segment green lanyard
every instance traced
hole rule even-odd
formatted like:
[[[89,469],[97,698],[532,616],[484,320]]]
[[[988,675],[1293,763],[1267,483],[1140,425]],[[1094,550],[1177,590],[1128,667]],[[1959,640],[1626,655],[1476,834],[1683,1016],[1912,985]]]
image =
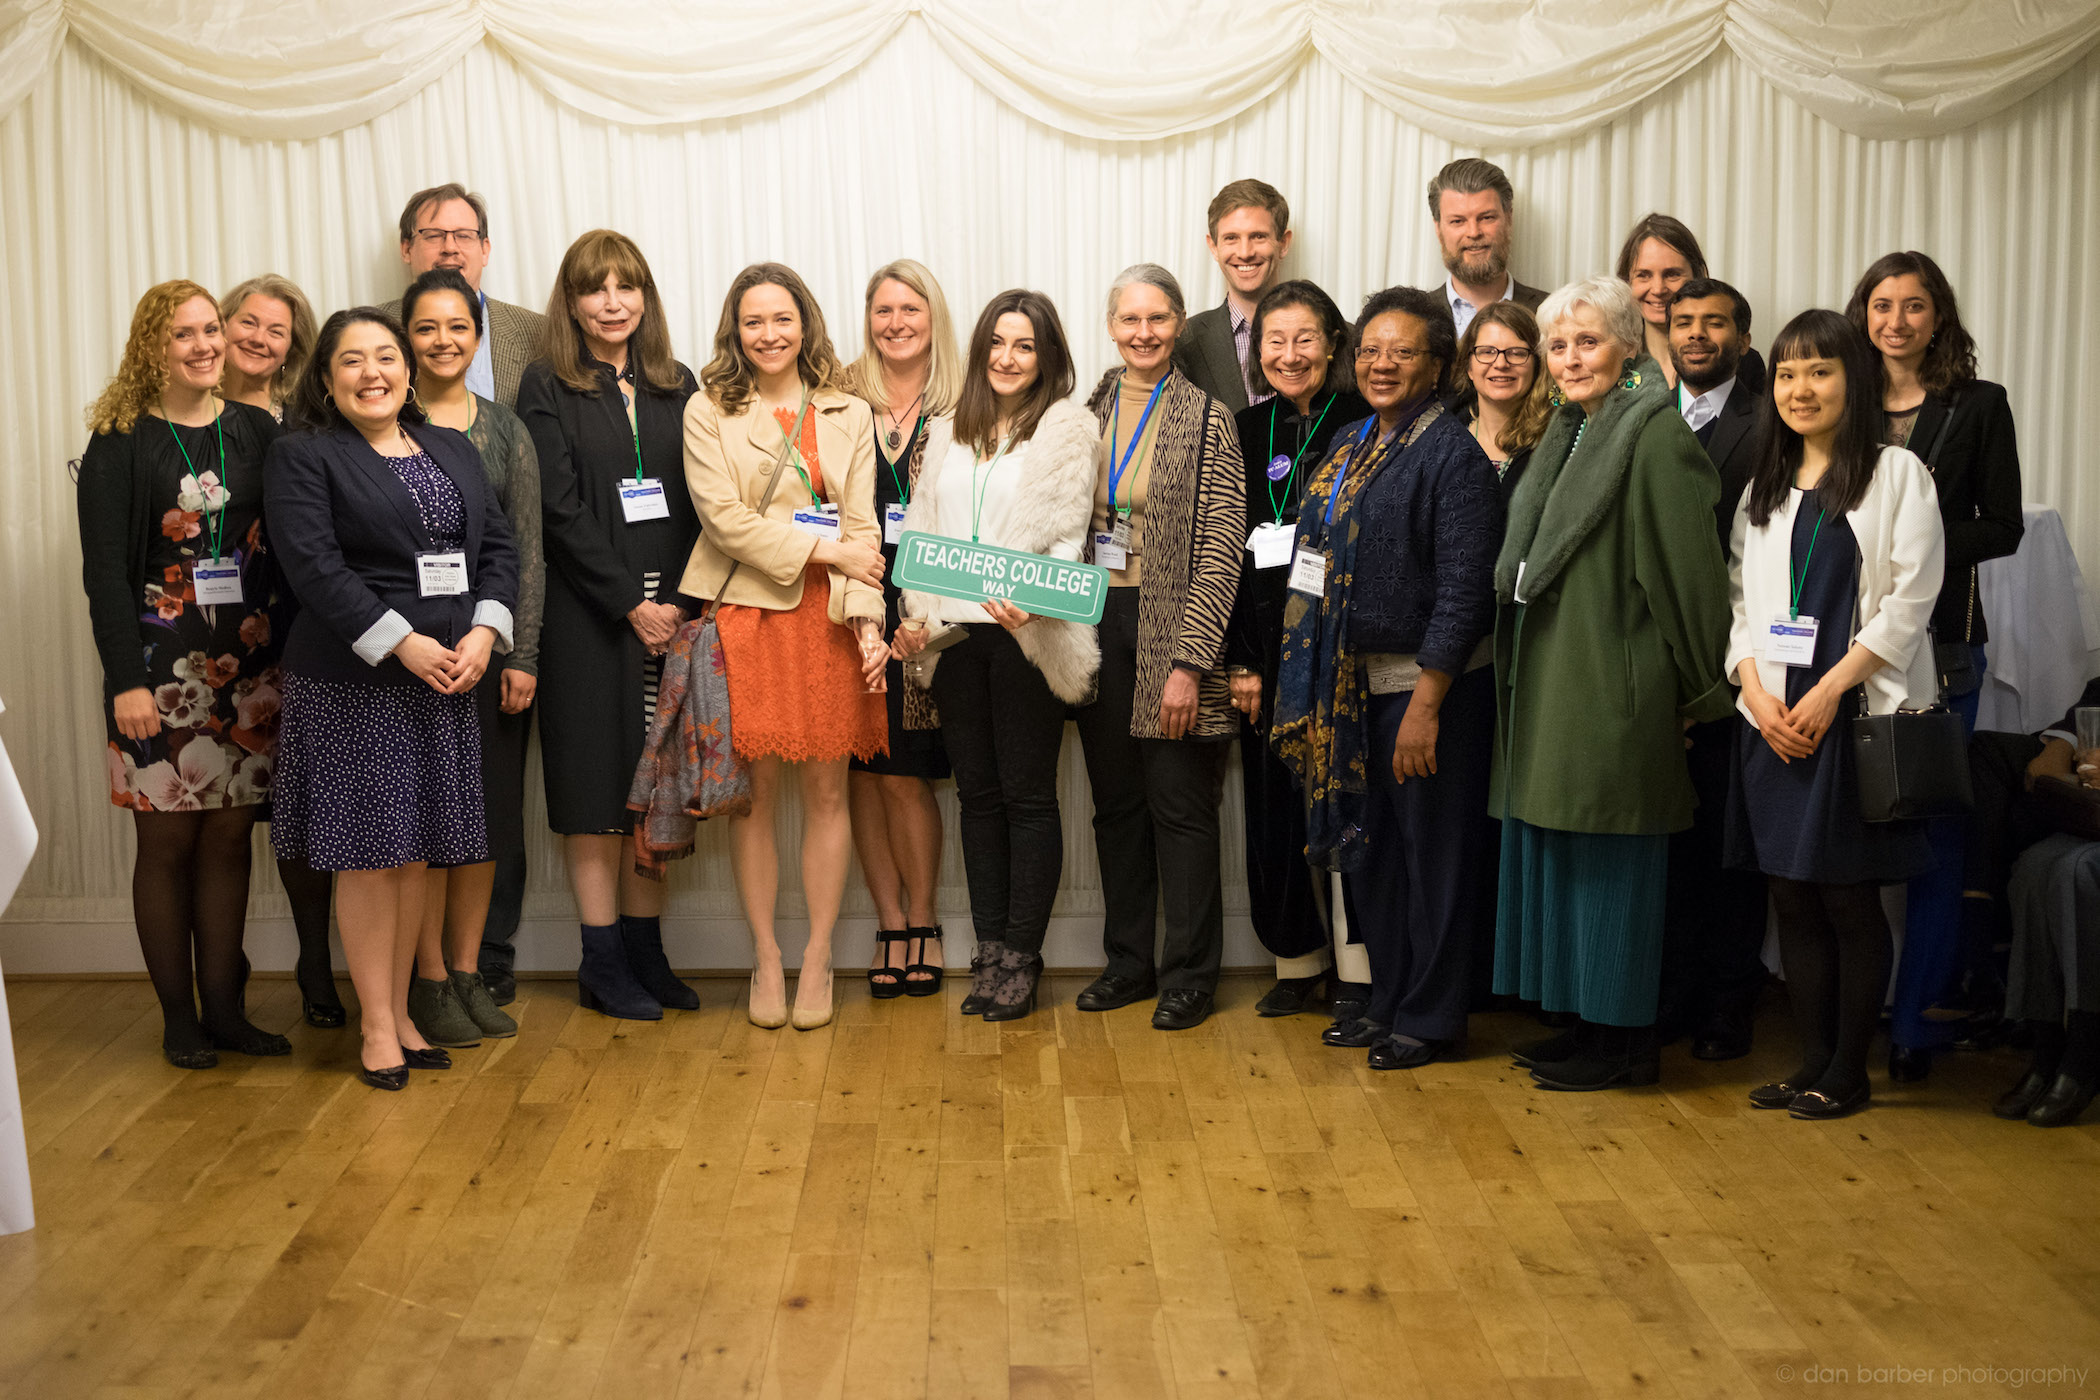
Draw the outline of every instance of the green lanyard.
[[[1813,553],[1826,514],[1820,509],[1817,520],[1811,535],[1811,539],[1798,573],[1789,565],[1792,578],[1792,592],[1790,610],[1790,620],[1798,620],[1800,603]]]
[[[638,396],[630,398],[623,385],[620,390],[623,401],[623,417],[627,417],[634,449],[636,467],[635,482],[644,481],[644,472],[641,445],[639,439],[639,401]]]
[[[1274,522],[1279,525],[1283,524],[1284,505],[1290,498],[1292,485],[1295,481],[1300,463],[1317,435],[1319,428],[1338,397],[1338,393],[1329,398],[1303,439],[1297,453],[1292,456],[1290,470],[1280,483],[1272,479],[1268,487]],[[1268,449],[1265,465],[1275,459],[1274,443],[1276,420],[1279,408],[1273,401],[1269,426]],[[1283,493],[1280,499],[1277,493],[1280,484]]]
[[[910,502],[910,481],[898,468],[904,457],[908,457],[911,449],[926,421],[926,416],[922,413],[916,420],[911,436],[906,439],[904,452],[897,461],[891,461],[885,453],[883,460],[891,475],[899,496],[898,504],[908,506]]]
[[[199,490],[204,499],[204,515],[207,527],[212,560],[222,559],[223,531],[225,510],[230,503],[230,491],[223,434],[223,408],[214,418],[221,464],[219,483],[221,503],[217,513],[210,511],[209,492],[199,480]],[[181,453],[190,477],[197,480],[196,469],[171,419],[167,418],[164,402],[161,413]]]
[[[794,421],[794,426],[783,435],[789,450],[789,459],[811,495],[813,504],[820,508],[824,503],[814,487],[808,473],[804,468],[798,443],[801,428],[805,420],[810,401],[809,390],[805,387],[800,408]]]
[[[1001,444],[982,472],[977,469],[984,459],[973,450],[972,500],[973,506],[972,543],[981,543],[980,533],[983,491],[987,487],[991,475],[1012,444],[1013,439],[1010,434]]]

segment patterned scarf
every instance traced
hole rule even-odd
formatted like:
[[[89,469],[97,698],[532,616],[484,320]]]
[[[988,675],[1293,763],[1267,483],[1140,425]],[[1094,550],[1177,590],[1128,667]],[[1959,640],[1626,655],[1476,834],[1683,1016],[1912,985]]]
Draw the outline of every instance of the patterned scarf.
[[[1271,743],[1275,754],[1296,776],[1307,808],[1308,858],[1315,866],[1342,871],[1355,870],[1362,860],[1361,826],[1370,742],[1367,686],[1348,628],[1361,518],[1357,506],[1368,486],[1433,424],[1445,410],[1433,397],[1390,438],[1375,441],[1376,418],[1345,438],[1307,481],[1295,547],[1317,548],[1324,538],[1328,562],[1323,595],[1318,601],[1294,590],[1287,597]]]
[[[696,822],[712,817],[749,815],[751,795],[748,767],[733,754],[725,661],[711,607],[702,618],[682,625],[668,649],[659,685],[656,713],[630,791],[627,807],[640,815],[634,826],[635,869],[646,878],[663,880],[669,862],[693,853]]]

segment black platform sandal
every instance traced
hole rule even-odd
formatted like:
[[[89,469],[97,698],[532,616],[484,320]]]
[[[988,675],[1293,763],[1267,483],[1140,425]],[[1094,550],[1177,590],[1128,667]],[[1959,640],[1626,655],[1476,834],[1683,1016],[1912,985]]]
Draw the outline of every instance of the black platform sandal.
[[[934,996],[940,992],[945,969],[940,965],[918,961],[908,962],[904,970],[903,990],[909,995],[916,997]],[[941,939],[943,935],[941,927],[937,925],[929,927],[909,927],[906,931],[907,937],[919,945],[918,950],[923,959],[926,943],[928,939]],[[914,973],[926,973],[925,977],[914,979]]]
[[[894,999],[905,992],[905,977],[909,967],[889,966],[887,948],[894,943],[910,943],[909,932],[877,931],[876,938],[884,953],[882,964],[867,970],[871,996],[875,999]]]

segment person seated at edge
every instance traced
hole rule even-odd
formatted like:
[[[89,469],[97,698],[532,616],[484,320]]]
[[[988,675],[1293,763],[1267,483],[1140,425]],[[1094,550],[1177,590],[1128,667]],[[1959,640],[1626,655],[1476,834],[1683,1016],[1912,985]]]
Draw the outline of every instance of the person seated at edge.
[[[1227,296],[1224,305],[1191,315],[1176,344],[1174,364],[1191,382],[1225,404],[1228,413],[1238,413],[1265,395],[1250,384],[1258,355],[1251,325],[1260,300],[1276,283],[1292,240],[1288,202],[1276,188],[1258,179],[1240,179],[1221,188],[1208,205],[1206,245],[1225,278]]]
[[[875,999],[939,994],[946,959],[937,904],[944,831],[933,783],[951,776],[939,718],[925,688],[905,684],[902,661],[893,659],[885,676],[889,750],[882,756],[849,761],[849,789],[854,845],[878,920],[868,986]],[[871,404],[876,430],[875,508],[883,524],[885,627],[895,633],[900,596],[892,576],[903,517],[918,488],[928,431],[954,413],[962,374],[948,303],[931,271],[912,259],[898,259],[875,271],[865,289],[863,354],[847,368],[844,389]]]
[[[1086,702],[1099,669],[1100,647],[1093,626],[1030,614],[1001,599],[978,604],[908,591],[893,646],[918,684],[931,686],[957,780],[963,854],[977,944],[971,960],[973,984],[960,1009],[995,1023],[1032,1012],[1042,965],[1041,951],[1064,860],[1056,778],[1068,707]],[[1004,291],[987,304],[972,333],[954,421],[935,423],[905,529],[1070,560],[1082,559],[1092,513],[1098,436],[1091,415],[1069,400],[1074,384],[1066,338],[1054,305],[1039,292]],[[958,624],[967,635],[942,653],[919,656],[934,630]]]
[[[711,358],[685,414],[685,474],[707,527],[686,566],[682,588],[691,596],[719,601],[717,620],[726,667],[733,751],[750,765],[751,807],[730,820],[731,861],[753,942],[754,963],[746,1014],[753,1024],[773,1029],[789,1022],[783,959],[774,928],[780,867],[773,826],[787,769],[798,776],[803,808],[801,872],[810,928],[791,1015],[798,1031],[822,1027],[833,1016],[832,941],[851,855],[847,761],[887,751],[882,533],[874,508],[875,427],[868,405],[838,388],[844,374],[817,303],[800,276],[781,264],[759,263],[741,270],[724,299]]]
[[[1354,388],[1352,328],[1326,293],[1308,281],[1283,282],[1264,297],[1255,312],[1256,384],[1271,396],[1236,415],[1245,478],[1247,543],[1226,654],[1233,704],[1239,711],[1244,836],[1250,910],[1256,936],[1275,960],[1277,982],[1256,1004],[1261,1017],[1287,1016],[1318,1006],[1323,979],[1328,1001],[1361,1008],[1370,998],[1370,972],[1362,943],[1349,941],[1347,918],[1330,919],[1332,878],[1307,864],[1303,800],[1291,771],[1270,751],[1269,740],[1291,548],[1307,480],[1343,426],[1360,421],[1370,410]]]
[[[682,424],[685,406],[697,387],[689,369],[675,358],[661,294],[640,248],[624,234],[600,228],[581,235],[564,254],[549,296],[542,355],[526,368],[517,406],[539,464],[545,579],[536,706],[542,727],[543,778],[549,826],[560,835],[580,924],[579,1003],[616,1019],[660,1020],[664,1008],[698,1009],[699,995],[675,976],[661,942],[662,883],[637,871],[629,795],[654,715],[666,649],[698,602],[676,588],[700,527],[683,469]]]
[[[1321,1038],[1330,1046],[1367,1048],[1372,1069],[1417,1068],[1457,1049],[1464,1039],[1481,902],[1476,897],[1492,858],[1484,816],[1493,736],[1493,571],[1503,523],[1497,483],[1485,453],[1437,397],[1452,375],[1456,341],[1447,305],[1435,292],[1393,287],[1368,298],[1357,323],[1357,375],[1374,416],[1353,428],[1306,486],[1312,508],[1299,519],[1281,655],[1275,744],[1307,795],[1308,858],[1342,872],[1370,963],[1372,996],[1357,1020],[1337,1020]]]
[[[1751,1091],[1752,1105],[1814,1119],[1841,1117],[1869,1103],[1868,1051],[1889,984],[1893,947],[1880,887],[1912,878],[1930,858],[1922,823],[1864,821],[1849,721],[1859,713],[1879,714],[1931,706],[1939,694],[1926,627],[1941,586],[1945,546],[1931,475],[1905,448],[1881,446],[1880,366],[1866,337],[1837,312],[1812,309],[1794,318],[1772,342],[1771,411],[1763,416],[1755,469],[1731,536],[1732,627],[1726,664],[1742,687],[1738,708],[1749,723],[1740,730],[1726,839],[1730,864],[1763,871],[1776,909],[1783,967],[1801,1044],[1800,1065],[1783,1080]]]
[[[1513,186],[1501,168],[1482,158],[1462,158],[1446,164],[1428,184],[1428,203],[1443,262],[1450,276],[1443,292],[1451,308],[1457,333],[1463,334],[1475,314],[1485,306],[1507,299],[1535,311],[1547,293],[1519,282],[1510,273],[1514,195]]]
[[[369,307],[337,312],[325,323],[288,415],[301,428],[274,443],[264,473],[266,504],[282,567],[302,605],[287,642],[279,763],[273,790],[272,840],[278,856],[336,873],[336,900],[346,958],[361,1006],[360,1079],[378,1089],[401,1090],[413,1069],[447,1069],[451,1058],[422,1037],[406,1007],[429,864],[468,865],[487,860],[474,692],[496,650],[509,651],[517,592],[516,555],[505,516],[467,437],[429,422],[411,396],[417,366],[404,331],[385,313]]]
[[[1171,356],[1186,319],[1181,289],[1170,273],[1155,264],[1137,264],[1119,274],[1109,292],[1107,323],[1124,365],[1106,374],[1088,402],[1102,434],[1091,532],[1092,561],[1109,570],[1110,589],[1100,624],[1102,659],[1097,698],[1076,715],[1095,805],[1094,830],[1103,886],[1105,970],[1076,999],[1080,1010],[1105,1012],[1158,993],[1152,1024],[1167,1031],[1194,1028],[1211,1014],[1222,953],[1223,925],[1219,817],[1228,740],[1239,732],[1222,658],[1246,540],[1242,471],[1233,423],[1222,404],[1172,368]],[[1153,953],[1162,886],[1165,893],[1165,940],[1157,965]]]
[[[529,710],[536,688],[545,578],[539,468],[530,437],[513,410],[466,389],[463,372],[474,359],[482,328],[481,301],[458,271],[440,267],[418,277],[403,294],[404,324],[416,357],[418,397],[431,423],[463,432],[476,448],[485,476],[509,522],[518,556],[518,599],[513,618],[513,646],[500,667],[490,666],[474,693],[481,734],[481,776],[490,861],[462,867],[430,866],[418,952],[418,974],[410,983],[409,1011],[426,1038],[438,1046],[457,1048],[517,1034],[516,1021],[497,1006],[480,971],[479,950],[496,870],[508,855],[522,858]]]
[[[1521,480],[1550,415],[1551,380],[1542,367],[1537,320],[1531,311],[1517,302],[1490,303],[1470,320],[1458,342],[1458,366],[1464,380],[1452,406],[1497,471],[1500,498],[1505,508]]]
[[[1513,499],[1496,573],[1499,721],[1490,811],[1502,820],[1494,989],[1580,1018],[1567,1032],[1516,1048],[1516,1057],[1546,1089],[1581,1090],[1657,1082],[1660,1060],[1654,1035],[1669,834],[1690,825],[1694,798],[1684,757],[1684,725],[1728,714],[1734,695],[1721,670],[1728,629],[1727,571],[1711,522],[1718,480],[1643,347],[1640,314],[1625,282],[1594,276],[1559,289],[1540,308],[1548,366],[1561,401]]]

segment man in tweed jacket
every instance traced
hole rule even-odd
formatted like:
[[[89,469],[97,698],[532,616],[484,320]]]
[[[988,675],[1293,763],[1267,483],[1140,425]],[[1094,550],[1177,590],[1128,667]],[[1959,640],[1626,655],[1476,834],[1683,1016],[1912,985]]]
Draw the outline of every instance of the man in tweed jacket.
[[[482,297],[485,327],[477,354],[466,375],[467,389],[514,409],[523,368],[536,356],[544,317],[540,313],[488,298],[480,287],[490,250],[486,205],[482,198],[454,181],[414,193],[405,206],[399,220],[399,252],[410,280],[435,267],[455,267]],[[398,297],[381,308],[398,318],[401,309]]]

